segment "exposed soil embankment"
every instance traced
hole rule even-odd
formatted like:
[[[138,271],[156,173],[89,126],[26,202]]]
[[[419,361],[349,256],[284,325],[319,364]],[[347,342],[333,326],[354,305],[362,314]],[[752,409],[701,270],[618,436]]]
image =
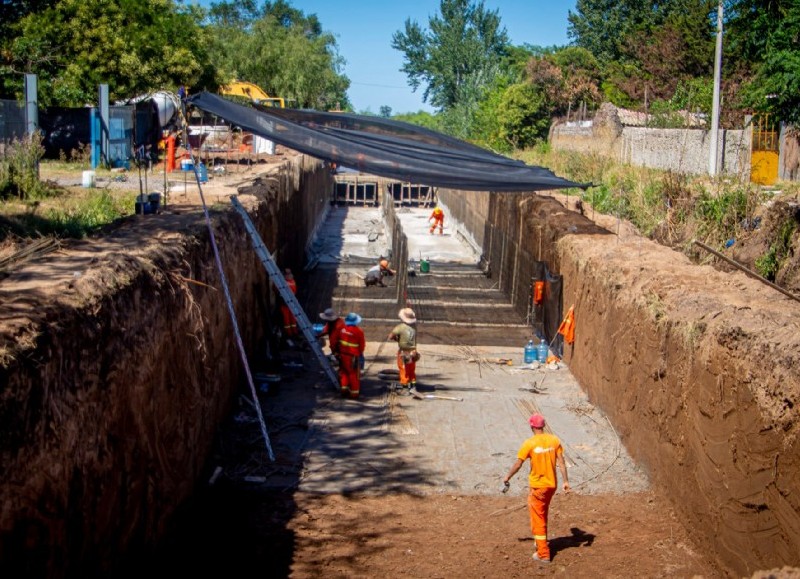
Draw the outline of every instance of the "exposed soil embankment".
[[[737,575],[785,565],[800,565],[800,497],[797,406],[800,402],[800,305],[739,272],[728,273],[692,264],[681,254],[636,235],[629,225],[598,215],[598,225],[547,196],[444,192],[445,203],[467,233],[482,245],[493,276],[522,312],[528,306],[531,262],[540,258],[563,277],[563,309],[575,305],[576,342],[565,349],[565,360],[592,400],[609,414],[629,451],[649,472],[654,483],[667,493],[699,542],[719,565]]]
[[[242,376],[242,368],[206,223],[197,207],[124,221],[102,239],[72,243],[63,251],[23,266],[0,283],[0,438],[3,465],[0,476],[0,576],[90,576],[115,564],[124,565],[120,557],[150,546],[162,536],[177,506],[193,493],[220,421],[227,413]],[[322,164],[299,156],[243,191],[242,204],[249,209],[266,245],[284,266],[301,266],[304,243],[325,209],[330,177]],[[251,352],[262,342],[270,300],[266,274],[255,254],[240,216],[232,210],[212,210],[214,234],[244,343]]]
[[[649,467],[653,480],[667,491],[692,528],[696,539],[724,565],[740,574],[783,564],[800,565],[800,489],[796,407],[800,400],[800,305],[740,273],[723,273],[706,266],[695,266],[680,254],[631,234],[623,237],[568,235],[558,242],[559,268],[565,279],[565,306],[575,304],[576,342],[565,354],[568,364],[594,401],[610,414],[630,453]]]

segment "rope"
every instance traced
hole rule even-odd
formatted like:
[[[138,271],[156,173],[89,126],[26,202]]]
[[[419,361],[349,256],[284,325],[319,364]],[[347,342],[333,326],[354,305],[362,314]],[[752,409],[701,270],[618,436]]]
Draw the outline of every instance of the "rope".
[[[198,170],[198,163],[194,162],[194,157],[192,149],[188,139],[188,135],[184,102],[181,110],[184,122],[184,134],[187,150],[193,160],[192,166],[198,188],[206,223],[208,229],[216,263],[224,292],[228,311],[231,319],[237,345],[244,368],[251,394],[255,403],[254,405],[269,458],[274,463],[275,458],[261,407],[258,397],[241,335],[232,300],[229,287],[222,264],[207,205],[204,196]],[[199,163],[200,158],[198,153],[197,159]]]

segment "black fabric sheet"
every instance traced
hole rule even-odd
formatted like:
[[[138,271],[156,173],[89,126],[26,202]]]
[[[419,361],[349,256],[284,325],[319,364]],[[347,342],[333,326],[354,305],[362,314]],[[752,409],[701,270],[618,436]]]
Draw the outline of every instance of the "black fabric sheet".
[[[348,114],[262,107],[258,109],[238,104],[205,91],[187,99],[188,104],[210,113],[259,136],[312,156],[366,173],[416,184],[463,190],[509,192],[536,191],[575,187],[586,188],[590,184],[581,184],[560,178],[546,168],[528,165],[445,135],[410,124],[381,118]]]

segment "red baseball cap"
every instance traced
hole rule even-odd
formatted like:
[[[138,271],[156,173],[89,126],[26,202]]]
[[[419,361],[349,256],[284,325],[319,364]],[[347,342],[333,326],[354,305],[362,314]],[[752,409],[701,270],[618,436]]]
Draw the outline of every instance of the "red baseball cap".
[[[542,415],[537,413],[532,415],[529,420],[530,426],[534,428],[543,428],[545,425],[545,420]]]

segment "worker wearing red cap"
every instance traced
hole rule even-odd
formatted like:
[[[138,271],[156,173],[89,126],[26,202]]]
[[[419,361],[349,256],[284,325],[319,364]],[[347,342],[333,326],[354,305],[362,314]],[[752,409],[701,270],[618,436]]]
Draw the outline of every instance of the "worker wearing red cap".
[[[430,229],[430,234],[434,234],[435,229],[438,225],[440,235],[443,235],[443,231],[444,213],[441,207],[436,206],[433,210],[432,214],[429,218],[429,222],[434,221]]]
[[[339,334],[338,349],[340,386],[342,395],[357,399],[360,393],[360,372],[363,368],[364,364],[365,339],[364,332],[358,326],[362,319],[358,314],[351,312],[346,317],[344,321],[345,325]]]
[[[541,414],[533,414],[528,421],[534,435],[523,442],[517,454],[517,459],[504,479],[504,493],[509,488],[510,480],[520,469],[526,460],[530,458],[529,492],[528,501],[531,529],[536,545],[536,549],[533,554],[533,559],[542,563],[549,563],[551,559],[547,536],[547,525],[550,502],[557,489],[557,479],[556,466],[561,473],[564,492],[570,492],[566,465],[560,440],[553,434],[544,432],[545,420]]]

